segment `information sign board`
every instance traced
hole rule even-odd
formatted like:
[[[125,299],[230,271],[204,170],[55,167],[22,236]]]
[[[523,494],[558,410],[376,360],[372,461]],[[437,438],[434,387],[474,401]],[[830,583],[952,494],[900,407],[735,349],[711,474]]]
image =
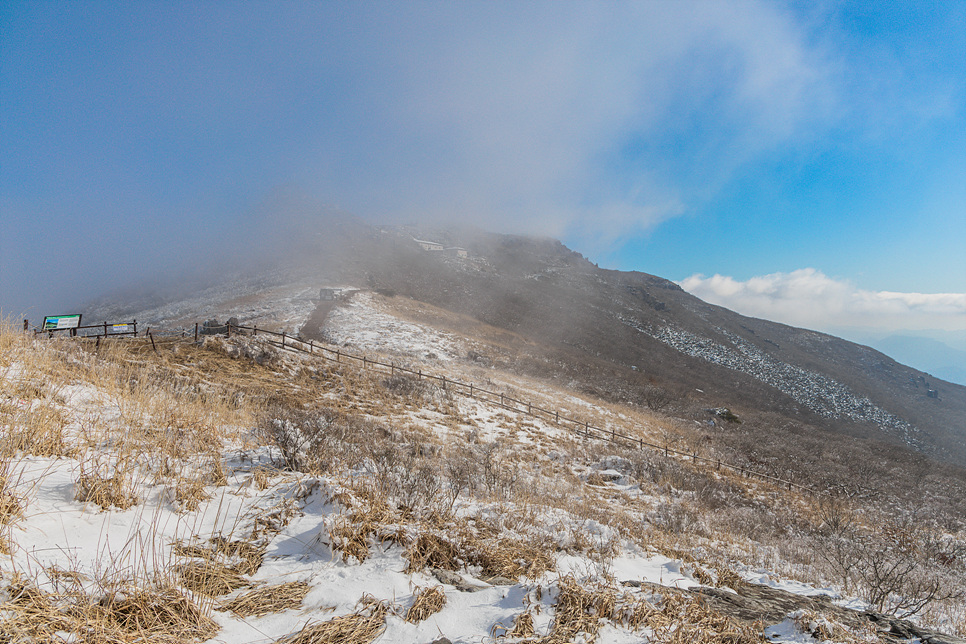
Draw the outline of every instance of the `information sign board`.
[[[64,329],[77,329],[80,325],[82,314],[73,314],[69,315],[45,316],[42,329],[48,331]]]

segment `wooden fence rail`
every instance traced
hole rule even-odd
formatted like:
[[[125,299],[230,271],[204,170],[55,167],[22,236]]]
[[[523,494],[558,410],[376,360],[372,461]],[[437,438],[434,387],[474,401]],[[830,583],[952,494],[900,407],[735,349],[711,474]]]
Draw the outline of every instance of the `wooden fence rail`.
[[[744,467],[700,456],[695,452],[687,452],[650,442],[618,432],[614,429],[609,430],[591,425],[587,422],[561,415],[559,411],[546,409],[527,401],[521,400],[471,384],[434,374],[374,360],[365,356],[358,356],[279,332],[260,329],[256,326],[230,325],[226,326],[228,337],[234,332],[247,332],[254,336],[261,334],[269,336],[266,340],[278,347],[311,355],[337,362],[359,362],[364,368],[391,375],[402,373],[438,383],[442,389],[494,404],[508,410],[570,428],[579,436],[619,444],[625,447],[643,450],[649,448],[663,453],[665,457],[675,456],[682,457],[695,463],[702,463],[713,466],[717,469],[725,468],[745,476],[755,477],[787,488],[812,493],[816,491],[803,485]]]
[[[78,326],[79,327],[56,329],[45,329],[39,328],[34,330],[34,335],[45,334],[51,334],[69,330],[69,335],[73,337],[93,337],[138,336],[137,320],[129,322],[111,323],[105,322],[98,324]],[[96,329],[98,332],[78,334],[78,331]],[[24,330],[28,330],[28,320],[24,320]],[[124,330],[120,330],[123,326]]]

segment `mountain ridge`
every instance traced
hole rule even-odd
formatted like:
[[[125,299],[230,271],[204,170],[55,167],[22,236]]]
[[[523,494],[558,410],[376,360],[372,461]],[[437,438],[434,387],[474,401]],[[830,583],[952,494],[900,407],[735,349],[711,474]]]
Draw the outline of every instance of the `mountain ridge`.
[[[874,349],[825,334],[753,318],[699,300],[669,280],[645,273],[604,270],[556,240],[489,233],[475,229],[377,228],[351,218],[341,218],[318,233],[298,236],[296,251],[268,279],[252,279],[218,310],[210,296],[200,305],[182,307],[181,323],[211,315],[237,316],[243,323],[258,316],[231,304],[281,286],[301,292],[289,302],[292,314],[280,321],[303,333],[319,286],[341,284],[412,298],[519,335],[534,344],[520,357],[521,367],[542,375],[566,377],[610,400],[639,402],[642,389],[656,386],[676,396],[678,413],[700,422],[716,422],[709,409],[729,408],[752,426],[765,426],[773,414],[793,425],[909,447],[937,459],[966,464],[966,389],[905,366]],[[425,249],[416,239],[436,241],[442,251]],[[155,315],[154,324],[178,323]],[[151,311],[139,312],[151,321]]]

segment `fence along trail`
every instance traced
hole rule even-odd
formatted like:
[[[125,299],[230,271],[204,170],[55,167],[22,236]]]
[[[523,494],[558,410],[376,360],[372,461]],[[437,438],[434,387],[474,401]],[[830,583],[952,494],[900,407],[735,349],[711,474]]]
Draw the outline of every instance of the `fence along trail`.
[[[420,379],[436,380],[444,390],[498,405],[507,410],[545,420],[570,429],[577,435],[592,439],[606,441],[641,450],[649,448],[670,457],[675,456],[714,466],[716,469],[725,468],[745,476],[752,476],[787,488],[815,494],[812,488],[767,474],[714,459],[702,457],[693,452],[687,452],[653,443],[612,430],[596,427],[586,422],[560,415],[559,411],[542,408],[529,401],[524,401],[440,375],[385,363],[365,356],[358,356],[309,341],[305,341],[282,332],[269,331],[252,326],[228,324],[227,329],[228,337],[234,331],[248,332],[255,338],[260,334],[267,336],[266,341],[275,346],[337,362],[354,360],[361,363],[364,368],[392,375],[398,372],[413,375]]]

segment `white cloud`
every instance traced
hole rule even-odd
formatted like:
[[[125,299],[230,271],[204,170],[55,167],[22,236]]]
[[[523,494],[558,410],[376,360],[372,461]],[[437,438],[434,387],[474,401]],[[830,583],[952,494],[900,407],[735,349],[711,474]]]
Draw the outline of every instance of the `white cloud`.
[[[954,293],[923,294],[863,290],[848,281],[834,279],[813,268],[806,268],[787,273],[775,273],[740,281],[728,276],[716,275],[708,278],[698,273],[680,282],[682,288],[705,301],[723,306],[743,314],[818,330],[828,330],[840,327],[872,327],[885,330],[920,329],[966,330],[966,294]]]
[[[749,2],[646,3],[630,4],[573,3],[487,4],[459,14],[434,8],[419,14],[399,51],[387,49],[376,60],[393,81],[377,75],[380,91],[362,92],[373,99],[364,113],[386,131],[385,142],[365,153],[372,180],[365,191],[373,209],[406,217],[485,220],[490,227],[553,235],[577,231],[602,243],[644,231],[688,211],[730,179],[736,168],[770,149],[823,128],[816,124],[829,117],[837,86],[826,53],[809,41],[804,27],[779,4],[754,0]]]

